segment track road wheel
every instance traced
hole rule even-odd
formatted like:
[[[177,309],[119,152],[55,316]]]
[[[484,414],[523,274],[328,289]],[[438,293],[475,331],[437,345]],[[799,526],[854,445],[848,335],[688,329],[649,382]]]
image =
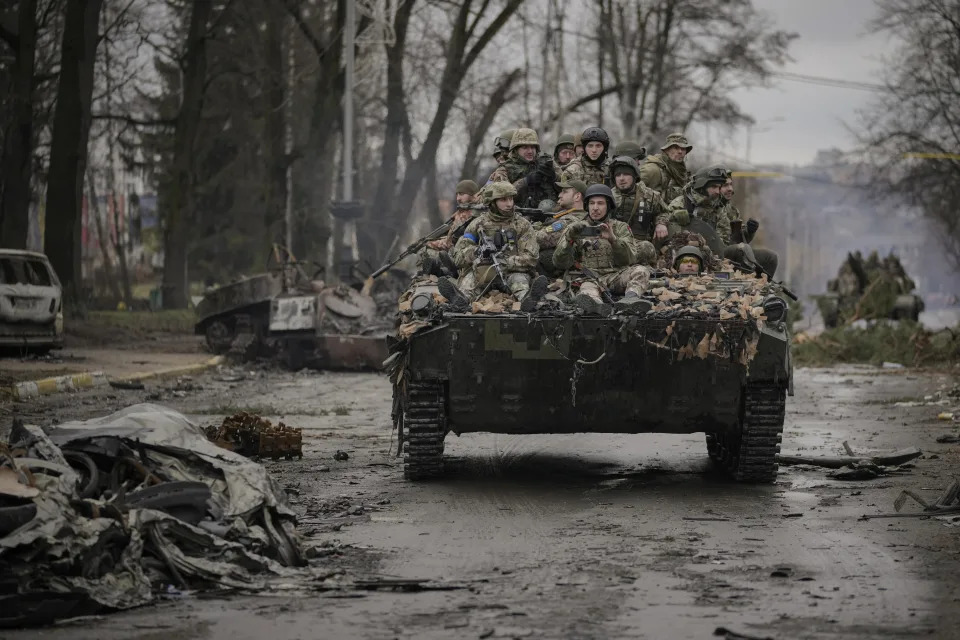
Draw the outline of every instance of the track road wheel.
[[[778,475],[776,457],[779,453],[784,421],[786,388],[778,385],[753,383],[746,386],[744,390],[743,410],[739,432],[716,433],[720,461],[735,480],[756,483],[773,483]]]
[[[420,480],[438,477],[442,474],[442,459],[446,429],[445,411],[446,407],[446,388],[441,380],[413,381],[408,383],[403,419],[404,439],[404,477],[411,480]]]

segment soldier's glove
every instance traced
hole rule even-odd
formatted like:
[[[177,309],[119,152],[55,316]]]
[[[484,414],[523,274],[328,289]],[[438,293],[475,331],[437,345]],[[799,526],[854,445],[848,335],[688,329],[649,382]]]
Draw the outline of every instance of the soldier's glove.
[[[681,226],[687,226],[690,221],[690,216],[689,212],[685,209],[678,209],[671,212],[670,219]]]
[[[760,224],[756,219],[751,218],[747,220],[746,226],[746,230],[748,237],[752,238],[755,234],[759,228]]]
[[[538,160],[537,173],[541,175],[544,181],[551,183],[556,181],[556,174],[552,156],[548,154],[541,154]]]
[[[566,233],[573,237],[578,237],[581,233],[588,225],[585,221],[577,221],[568,225]]]
[[[528,187],[536,187],[540,185],[544,180],[544,176],[538,171],[534,171],[526,176],[525,180]]]

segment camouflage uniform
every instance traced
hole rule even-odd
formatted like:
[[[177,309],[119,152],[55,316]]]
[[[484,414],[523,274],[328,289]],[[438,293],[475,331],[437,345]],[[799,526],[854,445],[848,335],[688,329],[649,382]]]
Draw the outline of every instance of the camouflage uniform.
[[[564,169],[564,168],[568,166],[572,160],[567,162],[566,164],[560,164],[558,157],[558,153],[562,147],[568,145],[573,149],[575,139],[574,134],[563,134],[559,137],[554,149],[553,157],[554,159],[554,171],[556,176],[560,177]],[[574,159],[577,157],[574,154]]]
[[[636,237],[646,239],[652,239],[655,228],[658,224],[668,225],[668,207],[659,193],[649,188],[640,181],[636,162],[630,156],[616,156],[610,165],[610,181],[613,186],[613,194],[616,207],[612,215],[613,218],[626,222],[631,228]],[[632,170],[634,177],[634,186],[628,191],[624,192],[615,186],[615,175],[619,166],[625,166]]]
[[[578,223],[568,225],[561,236],[554,253],[554,262],[557,267],[566,271],[565,278],[582,292],[597,300],[601,299],[599,286],[583,274],[581,267],[591,268],[605,288],[616,294],[632,293],[639,297],[645,289],[649,281],[651,270],[639,262],[656,261],[651,243],[638,241],[626,223],[607,217],[604,221],[609,225],[614,238],[613,242],[597,237],[579,237],[577,231],[583,226],[597,224],[587,216]],[[648,250],[642,245],[650,245]]]
[[[677,253],[682,249],[689,246],[699,249],[703,260],[703,267],[705,271],[718,271],[722,266],[722,262],[711,250],[706,240],[702,235],[684,230],[671,236],[669,240],[660,250],[660,257],[657,268],[664,269],[672,269],[675,262]]]
[[[584,154],[568,163],[561,174],[562,181],[577,180],[581,180],[588,185],[597,184],[608,184],[607,173],[608,175],[609,160],[601,156],[599,164],[593,162]]]
[[[722,200],[719,196],[711,198],[694,190],[692,180],[684,189],[682,195],[674,199],[669,205],[671,222],[680,227],[688,225],[691,217],[696,217],[706,222],[715,228],[720,239],[724,245],[730,244],[731,229],[730,220],[727,218]],[[679,228],[675,227],[672,232],[676,232]]]
[[[670,146],[681,146],[689,151],[693,148],[682,134],[675,133],[669,135],[665,143],[661,148],[661,153],[648,156],[640,167],[640,178],[645,185],[660,192],[666,202],[670,202],[681,194],[684,186],[691,177],[684,162],[674,162],[664,153]]]
[[[443,275],[441,253],[448,253],[462,236],[468,222],[479,214],[479,210],[472,208],[465,209],[457,208],[452,217],[452,222],[446,236],[427,242],[425,247],[417,254],[417,265],[418,273]],[[463,180],[456,185],[456,194],[464,193],[475,197],[479,191],[478,185],[473,180]]]
[[[490,268],[477,262],[476,249],[481,240],[481,232],[492,239],[500,230],[501,234],[513,237],[505,240],[506,245],[498,257],[510,292],[518,299],[525,297],[530,288],[531,276],[535,273],[538,256],[538,247],[535,233],[531,224],[528,220],[512,212],[505,214],[497,210],[496,199],[516,194],[516,190],[510,185],[493,185],[488,191],[489,209],[469,224],[452,251],[453,261],[463,274],[457,286],[470,300],[478,296],[486,285],[494,279]]]

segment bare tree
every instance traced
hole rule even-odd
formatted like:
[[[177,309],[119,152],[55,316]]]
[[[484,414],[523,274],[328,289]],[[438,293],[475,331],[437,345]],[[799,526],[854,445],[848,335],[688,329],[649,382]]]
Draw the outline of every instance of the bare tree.
[[[874,181],[883,197],[893,197],[916,207],[939,227],[939,235],[955,268],[960,269],[960,98],[960,0],[878,0],[879,15],[873,24],[874,31],[894,36],[901,44],[886,60],[886,91],[878,96],[872,106],[861,113],[860,139],[878,176]]]
[[[60,69],[51,153],[46,206],[46,222],[44,234],[44,247],[65,289],[65,294],[76,302],[80,301],[81,269],[81,214],[84,176],[86,171],[88,134],[90,127],[95,57],[98,40],[98,26],[102,0],[71,0],[66,5]]]

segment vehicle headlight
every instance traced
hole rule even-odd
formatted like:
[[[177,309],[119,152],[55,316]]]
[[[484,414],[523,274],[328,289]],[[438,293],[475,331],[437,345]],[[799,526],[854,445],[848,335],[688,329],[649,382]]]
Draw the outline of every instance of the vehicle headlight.
[[[762,306],[767,320],[771,322],[779,322],[785,319],[787,311],[787,303],[780,297],[771,295],[764,300]]]

